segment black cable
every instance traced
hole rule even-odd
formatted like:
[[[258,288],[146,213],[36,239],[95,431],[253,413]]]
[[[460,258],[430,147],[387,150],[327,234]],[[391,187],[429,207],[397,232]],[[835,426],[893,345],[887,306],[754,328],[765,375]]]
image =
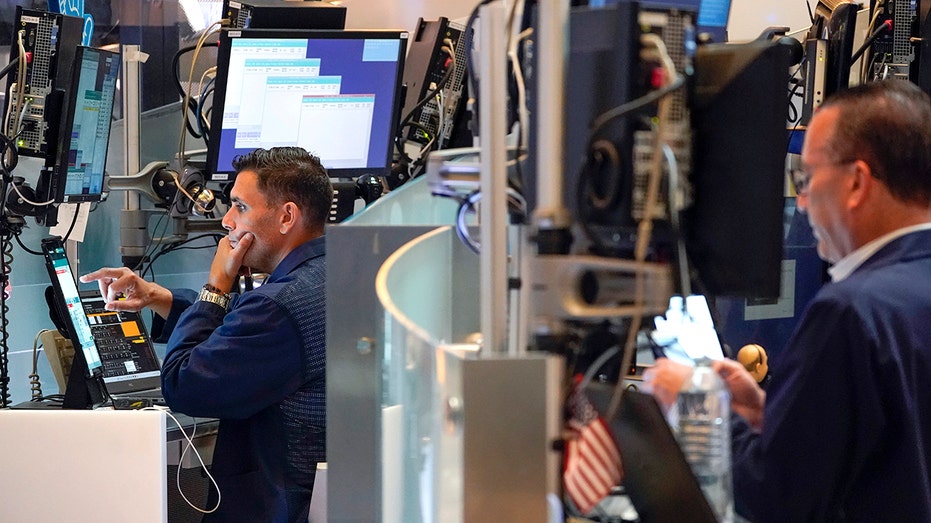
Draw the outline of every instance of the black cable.
[[[448,56],[452,58],[453,62],[449,66],[440,81],[435,88],[431,90],[409,110],[401,120],[398,129],[400,135],[403,129],[411,120],[415,112],[420,109],[441,92],[449,81],[455,68],[455,57],[449,49],[444,46],[447,51]],[[438,107],[438,111],[444,111],[444,107]],[[438,129],[437,134],[441,133],[442,129]]]
[[[215,77],[208,81],[196,102],[196,109],[198,129],[204,140],[206,145],[209,147],[209,122],[203,112],[203,107],[204,101],[208,96],[214,92],[214,87]]]
[[[788,99],[789,121],[797,124],[800,120],[801,116],[793,103],[793,99],[798,95],[798,91],[803,85],[800,78],[793,86],[793,87],[789,92]],[[798,73],[802,71],[806,64],[807,57],[803,57],[796,72],[790,77],[790,81],[796,77]]]
[[[32,359],[32,371],[29,375],[30,393],[31,391],[30,398],[33,401],[44,396],[42,388],[40,375],[38,373],[38,342],[42,332],[47,332],[45,331],[41,331],[34,341]]]
[[[179,62],[181,56],[197,49],[197,45],[191,45],[179,49],[172,58],[172,71],[178,92],[183,99],[187,94],[181,82],[179,67]],[[218,42],[209,42],[204,44],[200,47],[218,47]]]
[[[18,151],[13,141],[2,133],[0,133],[0,171],[1,169],[5,181],[9,182],[12,179],[9,179],[10,174],[18,164]],[[9,155],[10,164],[6,163]]]
[[[79,212],[81,204],[79,201],[75,206],[74,213],[71,223],[66,233],[63,238],[63,242],[67,241],[75,226],[78,219]]]
[[[685,85],[685,78],[680,76],[674,81],[660,89],[655,90],[641,97],[608,110],[594,119],[588,138],[585,156],[580,167],[576,192],[576,203],[580,219],[579,224],[585,235],[599,252],[605,247],[604,243],[592,228],[589,222],[591,217],[586,200],[588,194],[585,190],[587,182],[586,169],[590,161],[594,146],[598,141],[597,137],[599,132],[612,121],[630,114],[647,106],[674,92]]]
[[[19,233],[13,236],[21,248],[26,252],[33,255],[39,256],[43,256],[43,252],[33,250],[27,247],[21,240]]]
[[[6,76],[18,64],[19,58],[17,57],[11,60],[0,72],[0,79]]]
[[[524,178],[521,164],[521,160],[524,150],[521,145],[522,143],[524,131],[523,127],[518,119],[516,140],[515,163],[515,175],[512,180],[509,177],[509,183],[513,189],[523,196],[524,194]]]
[[[188,107],[182,108],[185,111],[192,111],[200,118],[199,113],[196,113],[197,109],[197,101],[188,96],[181,81],[179,66],[180,57],[185,54],[193,51],[197,49],[196,45],[182,47],[176,52],[172,59],[172,63],[171,68],[177,90],[183,101],[186,97],[189,100]],[[187,131],[195,138],[204,138],[197,130],[193,128],[189,118],[186,122]],[[218,42],[210,42],[202,44],[201,48],[206,47],[218,47]]]
[[[3,329],[0,333],[0,408],[9,407],[11,402],[9,368],[9,321],[8,316],[9,308],[5,290],[11,270],[12,257],[12,244],[9,239],[13,232],[7,229],[7,224],[3,223],[4,230],[0,237],[0,329]],[[5,212],[2,219],[6,219]]]
[[[413,160],[408,156],[404,150],[402,139],[403,139],[403,131],[404,127],[414,127],[421,131],[424,135],[424,138],[428,140],[428,143],[432,143],[435,138],[431,137],[431,132],[424,126],[418,122],[407,122],[399,127],[398,131],[395,136],[395,145],[398,152],[400,163],[405,166],[409,165]]]
[[[867,48],[869,48],[874,41],[885,32],[892,30],[893,24],[891,20],[885,20],[882,25],[866,38],[863,43],[853,54],[850,63],[851,68],[853,64],[858,61]]]
[[[146,261],[155,251],[157,247],[154,240],[154,235],[158,233],[158,229],[165,219],[170,214],[170,210],[174,205],[175,200],[173,199],[171,204],[164,212],[159,215],[159,218],[155,225],[152,229],[153,235],[150,235],[148,243],[143,250],[143,255],[136,266],[131,268],[134,271],[138,271],[143,274]],[[166,232],[168,223],[166,222],[162,229],[162,233]],[[175,197],[177,199],[177,193]]]
[[[148,264],[139,276],[145,278],[147,274],[151,274],[153,282],[155,278],[154,264],[161,256],[180,250],[197,250],[211,248],[215,248],[217,245],[207,245],[205,246],[170,248],[166,250],[161,250],[153,256]]]
[[[480,7],[493,1],[494,0],[482,0],[475,7],[470,14],[464,29],[465,40],[466,74],[469,80],[470,93],[477,107],[479,98],[478,81],[474,71],[474,66],[472,58],[472,46],[474,34],[472,27],[479,14]],[[477,109],[473,117],[473,134],[478,133],[477,116]]]
[[[177,250],[189,249],[193,250],[204,249],[213,247],[215,248],[224,235],[216,233],[209,233],[173,242],[163,246],[159,251],[152,256],[145,270],[140,273],[141,277],[145,278],[146,273],[150,272],[154,275],[153,265],[161,256]],[[204,238],[212,238],[216,241],[213,245],[209,245],[193,247],[184,247],[184,245]]]
[[[63,403],[64,399],[64,394],[52,394],[37,397],[36,398],[32,398],[31,402],[46,402],[46,401],[57,404],[59,403]]]
[[[593,122],[590,133],[589,144],[594,143],[594,138],[601,129],[613,120],[627,115],[657,101],[667,95],[677,90],[685,85],[685,77],[679,76],[670,84],[647,94],[639,98],[608,110],[597,117]]]

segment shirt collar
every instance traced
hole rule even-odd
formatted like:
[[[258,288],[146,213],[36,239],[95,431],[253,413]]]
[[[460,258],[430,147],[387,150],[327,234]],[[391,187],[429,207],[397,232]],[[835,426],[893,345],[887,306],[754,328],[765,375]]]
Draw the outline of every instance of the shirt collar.
[[[291,272],[305,261],[325,254],[325,236],[321,235],[300,245],[290,252],[279,264],[273,271],[267,281],[276,281]]]
[[[910,233],[931,229],[931,223],[924,223],[898,229],[882,236],[862,246],[845,257],[828,269],[830,275],[833,282],[837,282],[846,278],[851,274],[861,265],[887,244],[900,237]]]

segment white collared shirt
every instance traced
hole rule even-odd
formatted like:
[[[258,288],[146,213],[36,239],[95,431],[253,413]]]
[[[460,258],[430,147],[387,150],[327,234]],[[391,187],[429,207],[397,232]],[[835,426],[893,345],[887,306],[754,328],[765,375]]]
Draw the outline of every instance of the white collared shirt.
[[[924,223],[898,229],[871,241],[848,255],[829,268],[828,271],[833,282],[837,282],[846,278],[867,260],[883,247],[892,241],[902,236],[915,232],[931,229],[931,223]]]

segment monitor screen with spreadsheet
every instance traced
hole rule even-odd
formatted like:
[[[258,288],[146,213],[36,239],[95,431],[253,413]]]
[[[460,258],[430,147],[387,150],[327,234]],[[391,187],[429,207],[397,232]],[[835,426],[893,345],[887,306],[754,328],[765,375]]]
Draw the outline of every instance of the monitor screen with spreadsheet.
[[[367,174],[382,176],[389,173],[401,97],[401,79],[408,35],[402,31],[348,31],[237,29],[222,31],[219,42],[216,88],[213,97],[207,159],[211,181],[232,181],[235,170],[231,164],[237,156],[259,148],[282,146],[300,146],[319,157],[332,177],[352,177]]]
[[[71,87],[65,97],[63,123],[58,131],[57,148],[50,185],[49,198],[57,202],[99,202],[102,195],[114,100],[120,66],[120,54],[109,51],[79,46],[76,55]]]

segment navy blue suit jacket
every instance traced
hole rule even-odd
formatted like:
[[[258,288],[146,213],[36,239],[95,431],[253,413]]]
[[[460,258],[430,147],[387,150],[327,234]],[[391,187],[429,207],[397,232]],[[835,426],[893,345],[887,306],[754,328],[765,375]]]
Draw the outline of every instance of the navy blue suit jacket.
[[[306,522],[317,462],[325,460],[325,324],[324,237],[305,243],[290,253],[260,287],[241,295],[234,295],[228,312],[216,304],[196,300],[193,290],[173,290],[172,311],[164,322],[155,321],[152,332],[158,337],[170,333],[162,374],[163,395],[172,410],[193,416],[221,419],[211,469],[223,499],[217,512],[205,516],[206,521]],[[207,509],[213,507],[216,497],[212,490]]]
[[[931,230],[907,234],[884,246],[846,279],[823,287],[807,308],[784,354],[772,366],[773,379],[768,387],[762,434],[755,434],[736,426],[733,454],[735,492],[738,507],[746,507],[748,517],[756,522],[849,521],[931,521],[931,286]]]

